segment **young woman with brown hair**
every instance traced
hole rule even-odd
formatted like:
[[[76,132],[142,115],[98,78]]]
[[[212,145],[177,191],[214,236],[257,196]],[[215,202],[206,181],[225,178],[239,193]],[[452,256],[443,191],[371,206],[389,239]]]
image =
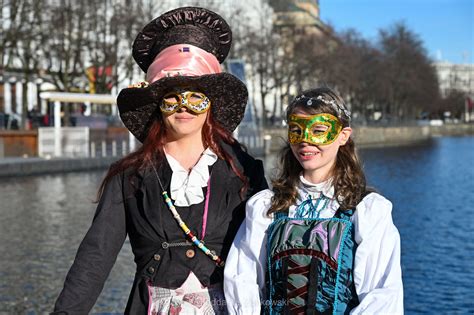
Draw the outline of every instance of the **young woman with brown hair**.
[[[351,137],[350,114],[340,96],[329,88],[318,88],[306,91],[296,97],[287,109],[288,133],[289,142],[281,153],[281,168],[279,176],[273,181],[273,189],[260,192],[247,201],[246,217],[231,248],[226,266],[224,286],[228,308],[231,314],[259,314],[261,309],[270,314],[370,314],[403,314],[403,292],[400,263],[400,237],[391,217],[392,204],[381,195],[367,189],[365,177],[355,151],[354,143]]]
[[[117,102],[123,123],[143,145],[138,150],[112,165],[99,191],[100,200],[91,226],[80,246],[55,306],[55,314],[88,314],[96,301],[126,237],[129,237],[137,268],[125,314],[221,314],[226,312],[223,290],[223,266],[233,239],[244,217],[245,201],[255,193],[268,187],[264,176],[262,163],[244,152],[232,133],[242,119],[247,101],[247,89],[241,81],[230,74],[221,72],[221,65],[230,49],[231,33],[229,26],[218,14],[202,8],[186,7],[167,12],[149,23],[138,35],[133,46],[133,56],[146,75],[147,81],[120,91]]]

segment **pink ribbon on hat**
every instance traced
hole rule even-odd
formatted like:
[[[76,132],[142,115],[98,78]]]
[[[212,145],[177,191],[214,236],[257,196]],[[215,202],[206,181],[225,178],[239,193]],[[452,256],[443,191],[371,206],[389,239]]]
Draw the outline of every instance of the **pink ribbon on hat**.
[[[187,44],[176,44],[168,47],[161,51],[155,58],[151,65],[150,65],[146,74],[146,81],[151,83],[167,76],[199,76],[209,74],[213,74],[222,72],[220,65],[216,57],[212,54],[198,47]]]

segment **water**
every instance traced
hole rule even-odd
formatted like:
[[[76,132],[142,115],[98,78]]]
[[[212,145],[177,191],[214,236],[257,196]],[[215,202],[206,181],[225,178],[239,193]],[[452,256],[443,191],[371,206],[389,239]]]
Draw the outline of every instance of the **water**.
[[[474,314],[474,247],[473,242],[474,232],[474,137],[464,137],[460,138],[439,138],[424,146],[367,150],[361,152],[369,182],[394,203],[393,216],[394,222],[400,231],[402,244],[402,266],[405,294],[405,308],[407,314]]]
[[[474,272],[474,246],[472,241],[474,228],[474,137],[458,138],[439,138],[425,145],[417,146],[362,150],[361,154],[369,182],[394,203],[393,218],[402,236],[402,266],[404,282],[406,314],[474,314]],[[0,314],[37,314],[51,311],[55,300],[61,289],[66,273],[72,262],[77,248],[93,217],[95,206],[92,202],[103,172],[90,172],[45,176],[3,179],[0,190]],[[123,312],[133,280],[134,270],[130,245],[126,242],[121,252],[93,312],[98,313]],[[274,164],[274,156],[265,161],[269,175]]]
[[[0,314],[33,314],[51,311],[79,244],[85,234],[92,219],[95,209],[93,202],[95,191],[104,172],[93,172],[89,173],[75,173],[49,176],[3,179],[0,191],[0,243]],[[123,311],[126,297],[131,286],[134,270],[130,263],[132,255],[130,246],[127,242],[122,250],[109,280],[94,310],[96,312],[115,311]]]

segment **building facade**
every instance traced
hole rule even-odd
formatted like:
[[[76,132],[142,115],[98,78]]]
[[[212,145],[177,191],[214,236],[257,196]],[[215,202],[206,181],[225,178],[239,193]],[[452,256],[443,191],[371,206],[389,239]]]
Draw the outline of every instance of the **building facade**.
[[[460,91],[473,98],[474,94],[474,64],[456,64],[445,62],[438,62],[434,64],[437,71],[440,91],[442,96],[447,97],[452,90]]]
[[[323,31],[327,27],[321,22],[320,18],[319,1],[315,0],[270,0],[269,3],[274,12],[274,27],[282,29],[288,28],[295,29],[293,28],[304,29],[310,32],[314,32],[318,30]]]

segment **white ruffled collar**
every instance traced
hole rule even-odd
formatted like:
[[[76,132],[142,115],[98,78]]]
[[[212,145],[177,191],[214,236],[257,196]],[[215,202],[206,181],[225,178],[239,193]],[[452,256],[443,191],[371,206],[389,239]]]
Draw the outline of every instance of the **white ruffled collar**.
[[[308,195],[311,195],[313,199],[317,198],[322,194],[330,199],[334,199],[334,187],[332,184],[332,180],[331,178],[327,180],[320,183],[315,184],[310,182],[304,178],[302,174],[300,176],[300,184],[298,188],[300,197],[307,200]]]
[[[172,174],[170,188],[171,198],[173,199],[176,206],[184,207],[200,203],[204,200],[204,196],[202,188],[207,186],[210,175],[209,172],[209,166],[214,164],[218,158],[216,154],[208,147],[202,154],[199,160],[189,173],[179,163],[179,162],[170,155],[165,153],[168,162],[172,170]]]
[[[297,210],[299,204],[300,204],[309,198],[313,200],[316,200],[324,196],[329,199],[327,203],[326,202],[316,203],[317,209],[319,213],[317,217],[332,217],[336,211],[339,207],[338,201],[334,199],[334,187],[332,184],[332,180],[331,178],[323,182],[315,184],[310,182],[303,177],[303,175],[300,175],[300,181],[297,188],[298,192],[297,200],[295,205],[290,206],[289,212],[290,216],[294,216]]]

